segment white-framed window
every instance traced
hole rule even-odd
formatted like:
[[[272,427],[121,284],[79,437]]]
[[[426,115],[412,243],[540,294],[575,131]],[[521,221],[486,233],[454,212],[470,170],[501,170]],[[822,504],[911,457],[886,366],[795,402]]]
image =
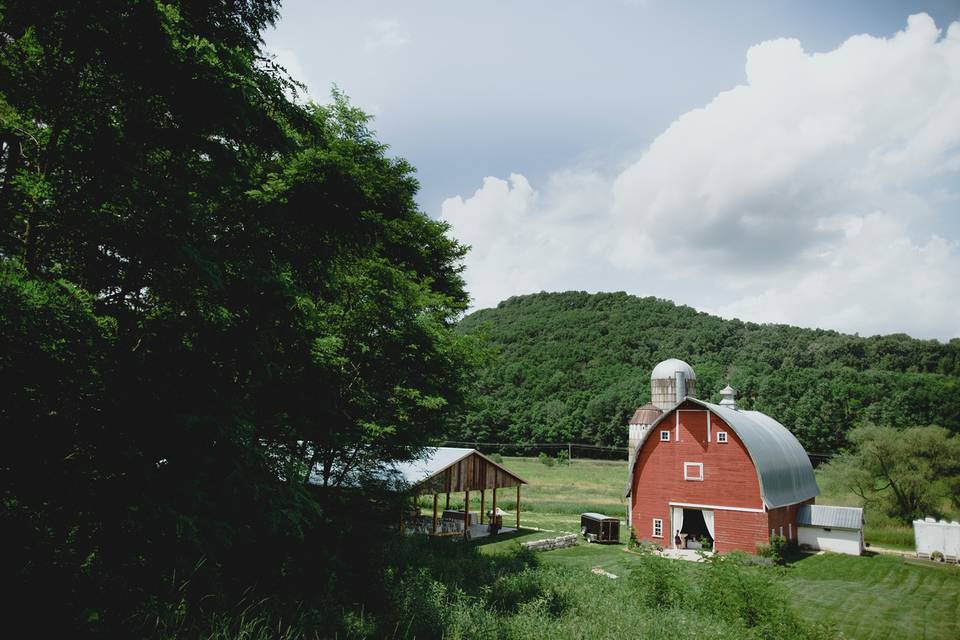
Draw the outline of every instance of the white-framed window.
[[[704,481],[703,468],[703,463],[693,462],[684,462],[684,479],[692,481]]]
[[[663,520],[655,518],[653,520],[652,533],[652,537],[659,538],[663,538]]]
[[[670,431],[668,430],[663,430],[661,431],[660,432],[660,440],[663,441],[670,441]]]
[[[718,431],[716,434],[717,443],[727,443],[728,439],[727,432],[723,431]]]

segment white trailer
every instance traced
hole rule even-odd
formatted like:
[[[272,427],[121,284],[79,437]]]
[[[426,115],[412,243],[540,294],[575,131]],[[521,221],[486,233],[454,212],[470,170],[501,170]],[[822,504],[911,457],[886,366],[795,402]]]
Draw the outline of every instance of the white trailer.
[[[913,524],[915,535],[916,552],[919,557],[927,558],[936,557],[939,553],[939,559],[956,563],[960,557],[960,523],[956,522],[940,521],[929,517],[922,520],[914,520]]]

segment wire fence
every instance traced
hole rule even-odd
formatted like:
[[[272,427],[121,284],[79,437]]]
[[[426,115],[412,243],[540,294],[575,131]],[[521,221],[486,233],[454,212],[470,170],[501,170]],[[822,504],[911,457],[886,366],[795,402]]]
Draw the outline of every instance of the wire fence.
[[[556,457],[562,450],[571,459],[622,460],[628,460],[628,448],[566,442],[552,443],[525,443],[519,444],[464,441],[447,441],[441,446],[472,448],[486,454],[496,453],[508,457],[537,457],[542,453],[551,457]],[[807,453],[813,467],[817,467],[833,458],[835,454],[829,453],[811,453]]]
[[[566,442],[556,443],[527,443],[517,444],[468,441],[447,441],[442,446],[472,448],[486,454],[496,453],[508,457],[537,457],[542,453],[551,457],[556,457],[559,452],[565,452],[572,459],[628,460],[628,447],[614,447]]]

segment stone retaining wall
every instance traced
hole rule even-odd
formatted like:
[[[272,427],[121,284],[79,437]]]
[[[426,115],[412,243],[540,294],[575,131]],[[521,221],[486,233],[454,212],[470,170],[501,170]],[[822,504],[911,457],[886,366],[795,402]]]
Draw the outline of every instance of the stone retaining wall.
[[[540,540],[520,543],[522,547],[533,551],[546,551],[574,546],[576,545],[579,536],[576,534],[569,534],[553,538]]]

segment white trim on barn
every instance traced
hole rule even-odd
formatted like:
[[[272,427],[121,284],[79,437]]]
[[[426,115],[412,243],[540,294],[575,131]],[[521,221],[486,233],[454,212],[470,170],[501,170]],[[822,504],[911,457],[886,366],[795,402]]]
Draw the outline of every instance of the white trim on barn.
[[[701,462],[684,462],[684,479],[690,481],[704,481],[704,464]],[[698,470],[698,475],[692,475],[689,470],[694,469]]]
[[[725,510],[728,511],[750,512],[757,513],[766,513],[763,508],[734,507],[688,503],[674,502],[672,501],[667,504],[672,507],[681,507],[693,509]]]

